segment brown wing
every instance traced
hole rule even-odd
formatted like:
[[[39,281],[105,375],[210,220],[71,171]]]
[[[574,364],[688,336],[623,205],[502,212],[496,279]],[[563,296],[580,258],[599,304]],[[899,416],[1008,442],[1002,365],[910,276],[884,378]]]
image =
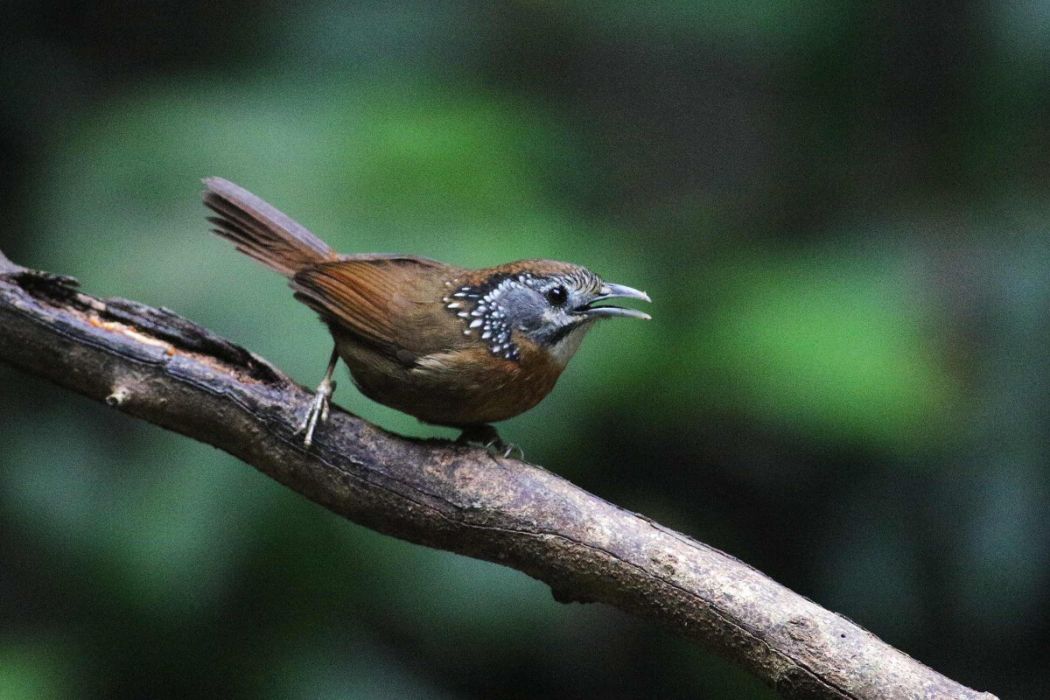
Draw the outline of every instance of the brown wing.
[[[458,324],[449,323],[449,316],[440,299],[448,291],[444,283],[460,274],[460,270],[429,259],[406,256],[389,256],[371,255],[350,257],[309,267],[297,273],[291,281],[296,297],[315,310],[328,322],[344,329],[403,363],[420,356],[449,349],[463,337]]]

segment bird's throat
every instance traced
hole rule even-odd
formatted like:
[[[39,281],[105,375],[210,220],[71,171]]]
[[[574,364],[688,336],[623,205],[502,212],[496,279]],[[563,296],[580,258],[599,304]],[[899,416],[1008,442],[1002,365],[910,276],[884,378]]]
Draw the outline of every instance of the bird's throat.
[[[590,321],[566,328],[565,332],[554,338],[552,343],[548,346],[552,360],[563,369],[578,350],[583,339],[593,325]]]

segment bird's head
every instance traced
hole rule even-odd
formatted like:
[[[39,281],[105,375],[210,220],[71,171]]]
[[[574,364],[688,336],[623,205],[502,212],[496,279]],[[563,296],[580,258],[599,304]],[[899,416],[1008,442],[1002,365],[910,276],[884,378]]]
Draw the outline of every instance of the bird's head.
[[[519,340],[529,341],[546,350],[563,368],[576,351],[583,337],[597,320],[608,318],[651,318],[648,314],[634,309],[599,304],[611,299],[627,298],[651,301],[646,293],[623,285],[606,282],[583,266],[548,260],[524,260],[485,270],[474,279],[453,286],[443,300],[448,309],[465,321],[464,334],[476,336],[487,343],[492,354],[511,360],[520,359]]]

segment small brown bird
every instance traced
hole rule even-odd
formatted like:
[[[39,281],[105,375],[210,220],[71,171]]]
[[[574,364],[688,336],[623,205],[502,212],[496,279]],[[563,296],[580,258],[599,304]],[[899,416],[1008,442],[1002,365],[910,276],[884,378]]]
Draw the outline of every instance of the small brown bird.
[[[429,423],[459,428],[469,440],[482,435],[502,445],[489,423],[513,417],[537,405],[551,390],[587,332],[598,319],[619,317],[649,319],[643,311],[594,304],[619,297],[651,301],[645,292],[604,281],[582,266],[548,260],[524,260],[472,271],[417,256],[376,254],[340,255],[304,227],[248,191],[222,178],[205,178],[204,204],[218,215],[209,218],[217,234],[233,242],[238,250],[287,277],[296,297],[319,314],[336,340],[328,367],[300,429],[309,447],[319,421],[326,421],[335,382],[331,379],[339,357],[345,361],[356,384],[367,397]]]

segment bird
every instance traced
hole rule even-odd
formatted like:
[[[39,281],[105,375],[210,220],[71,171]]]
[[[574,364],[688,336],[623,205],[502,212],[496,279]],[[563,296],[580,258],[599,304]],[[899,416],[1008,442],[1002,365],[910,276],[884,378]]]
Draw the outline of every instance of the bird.
[[[644,291],[606,281],[583,266],[552,260],[521,260],[482,269],[470,269],[406,254],[338,254],[312,232],[259,197],[224,178],[204,178],[203,204],[215,215],[207,217],[217,235],[232,242],[237,250],[287,278],[296,298],[318,314],[335,342],[325,374],[297,430],[309,450],[318,426],[328,420],[337,362],[342,359],[363,395],[427,423],[461,429],[460,440],[502,449],[507,447],[491,424],[519,415],[537,405],[552,389],[588,331],[600,320],[612,318],[650,319],[643,311],[601,303],[611,299],[652,300]]]

